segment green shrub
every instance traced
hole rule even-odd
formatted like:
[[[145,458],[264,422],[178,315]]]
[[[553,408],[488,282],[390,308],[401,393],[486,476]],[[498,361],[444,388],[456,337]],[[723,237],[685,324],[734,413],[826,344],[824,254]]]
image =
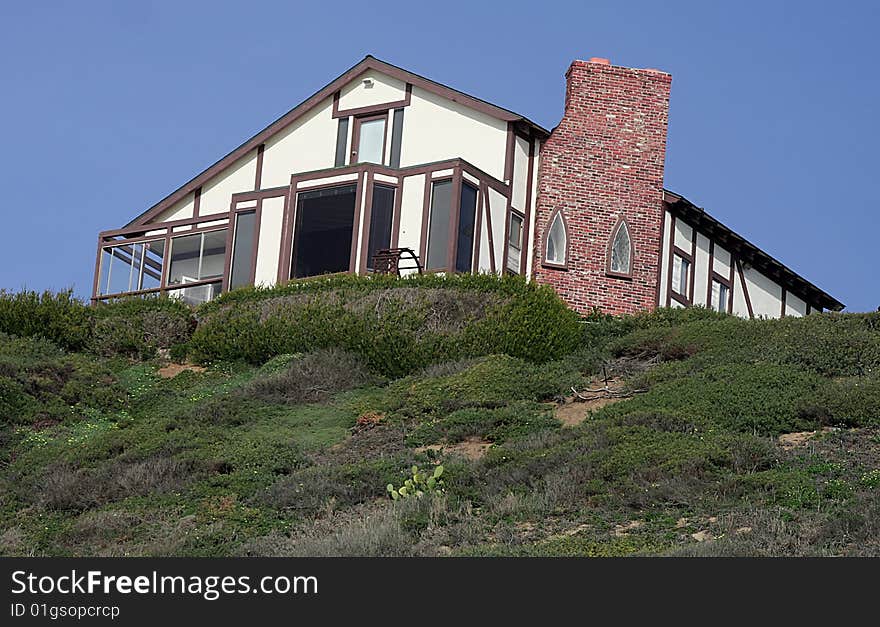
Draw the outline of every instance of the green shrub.
[[[422,422],[412,431],[407,440],[410,445],[419,446],[444,441],[452,443],[462,441],[468,437],[478,436],[494,442],[498,442],[535,432],[558,428],[560,424],[545,405],[526,401],[517,402],[505,407],[493,408],[474,407],[457,410],[443,417]]]
[[[828,382],[819,389],[814,397],[804,400],[803,415],[808,416],[821,423],[852,427],[873,426],[880,424],[880,376],[870,378],[854,378]]]
[[[478,276],[424,277],[409,279],[370,277],[341,277],[292,283],[266,290],[252,289],[230,293],[199,309],[199,325],[190,343],[191,355],[198,361],[233,360],[261,363],[279,354],[312,351],[321,348],[338,347],[360,355],[372,369],[387,375],[400,376],[434,363],[487,354],[506,353],[540,363],[566,354],[576,347],[582,337],[577,315],[570,311],[549,287],[528,283],[521,279]]]
[[[182,346],[189,339],[196,325],[191,309],[180,301],[169,298],[132,298],[99,305],[93,309],[93,333],[88,345],[91,351],[104,356],[121,355],[148,358],[155,356],[157,350],[174,347],[178,357]]]
[[[377,382],[377,378],[368,372],[357,355],[336,349],[323,349],[293,360],[284,371],[270,376],[257,378],[245,386],[239,393],[246,397],[273,403],[298,404],[325,401],[336,393]]]
[[[41,293],[26,290],[16,293],[10,293],[0,289],[0,332],[23,337],[43,337],[68,350],[80,350],[85,346],[90,336],[90,318],[87,306],[72,295],[72,289],[55,293],[48,291]]]

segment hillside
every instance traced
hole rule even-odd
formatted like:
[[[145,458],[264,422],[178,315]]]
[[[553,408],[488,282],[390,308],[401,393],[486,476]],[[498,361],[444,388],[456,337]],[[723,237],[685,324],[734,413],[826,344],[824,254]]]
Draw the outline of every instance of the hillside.
[[[658,311],[647,316],[575,318],[549,290],[512,279],[426,277],[412,280],[342,278],[232,293],[193,312],[172,301],[130,301],[89,309],[66,294],[0,294],[0,555],[381,555],[386,556],[880,555],[880,314],[817,314],[804,319],[746,321],[698,309]],[[390,498],[388,484],[400,489],[414,467],[439,481],[421,497]]]

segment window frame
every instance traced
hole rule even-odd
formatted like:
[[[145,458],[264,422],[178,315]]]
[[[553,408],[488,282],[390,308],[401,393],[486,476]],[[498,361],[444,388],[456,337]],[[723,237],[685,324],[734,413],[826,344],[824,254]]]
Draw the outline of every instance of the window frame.
[[[284,270],[286,277],[279,280],[284,282],[312,277],[294,277],[295,263],[300,238],[298,237],[297,228],[300,218],[300,209],[301,196],[310,192],[325,190],[335,188],[354,187],[355,202],[352,234],[350,246],[349,268],[345,270],[313,276],[329,276],[355,272],[357,256],[357,243],[361,237],[358,231],[358,227],[360,220],[360,203],[362,195],[362,187],[361,176],[356,179],[349,181],[338,181],[295,189],[291,194],[290,204],[293,208],[290,215],[289,232],[290,230],[290,255]],[[282,241],[285,236],[282,233]]]
[[[352,116],[353,118],[352,140],[349,155],[349,165],[369,164],[375,162],[359,160],[359,146],[361,134],[361,127],[364,122],[383,120],[382,152],[381,161],[375,165],[385,165],[386,158],[389,120],[389,109],[379,113],[373,113],[356,116]]]
[[[523,247],[526,221],[525,214],[512,208],[508,214],[508,221],[506,234],[505,249],[504,271],[512,274],[519,275],[521,270],[523,258]],[[510,239],[512,232],[512,223],[515,217],[520,221],[518,244],[514,245]],[[513,268],[509,265],[510,249],[518,250],[516,269]]]
[[[692,297],[690,294],[693,282],[694,264],[692,255],[675,246],[671,252],[672,258],[670,281],[670,295],[672,299],[686,306],[692,305]],[[688,263],[686,275],[684,281],[685,292],[683,293],[678,291],[678,287],[673,280],[677,258]]]
[[[633,279],[635,261],[635,248],[632,234],[632,230],[627,220],[624,216],[620,216],[612,229],[608,242],[606,254],[606,275],[612,277],[624,279]],[[629,257],[629,272],[624,272],[616,271],[612,269],[612,258],[614,245],[621,229],[625,227],[629,243],[630,256]]]
[[[569,230],[566,217],[562,208],[557,208],[552,212],[544,230],[544,235],[542,245],[542,266],[549,268],[564,270],[568,270],[570,239],[568,235]],[[548,259],[550,233],[558,217],[561,221],[565,240],[562,263],[552,260]]]

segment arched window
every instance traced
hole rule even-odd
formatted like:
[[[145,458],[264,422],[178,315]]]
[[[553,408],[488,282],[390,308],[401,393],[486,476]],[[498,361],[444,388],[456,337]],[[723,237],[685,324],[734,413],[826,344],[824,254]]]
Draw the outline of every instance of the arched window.
[[[634,252],[632,241],[628,225],[625,219],[621,218],[615,226],[612,232],[611,238],[609,243],[607,269],[608,273],[614,275],[624,277],[631,277]]]
[[[552,265],[563,266],[567,263],[567,237],[565,221],[561,211],[557,211],[551,221],[547,231],[546,240],[545,263]]]

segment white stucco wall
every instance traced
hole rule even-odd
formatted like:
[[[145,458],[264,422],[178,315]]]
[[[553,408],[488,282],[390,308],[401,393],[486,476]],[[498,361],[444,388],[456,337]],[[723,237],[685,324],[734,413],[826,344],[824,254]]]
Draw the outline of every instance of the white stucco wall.
[[[780,317],[781,311],[782,287],[755,269],[743,267],[744,275],[755,317],[776,318]]]
[[[338,125],[338,120],[332,117],[332,98],[327,98],[284,130],[266,142],[263,158],[261,189],[284,186],[289,185],[292,173],[311,171],[333,167],[335,159],[336,138]]]
[[[507,200],[502,194],[491,188],[488,189],[489,206],[491,215],[494,249],[493,249],[496,271],[502,272],[505,264],[504,253],[504,249],[507,215]],[[489,271],[488,263],[485,271]],[[487,241],[487,250],[489,249]]]
[[[200,203],[199,216],[229,212],[232,194],[251,190],[255,187],[256,164],[256,151],[254,150],[203,185]]]
[[[696,244],[696,256],[693,270],[694,274],[694,294],[691,295],[692,301],[695,305],[708,306],[707,300],[709,281],[709,238],[698,232]]]
[[[786,316],[805,316],[807,312],[806,302],[790,292],[786,294]]]
[[[412,248],[418,255],[420,249],[421,239],[421,230],[425,181],[425,174],[404,177],[403,181],[401,201],[401,211],[399,237],[399,246]]]
[[[264,199],[262,203],[262,211],[259,236],[255,277],[255,284],[267,286],[276,284],[281,245],[284,197]]]
[[[661,243],[662,248],[659,293],[658,306],[665,306],[667,301],[668,295],[667,285],[668,283],[668,261],[671,253],[670,244],[670,238],[669,234],[672,227],[672,216],[668,211],[664,211],[663,217],[664,221],[662,232],[663,232],[663,239]]]
[[[513,177],[512,200],[512,207],[524,213],[527,184],[529,142],[519,137],[516,137],[514,148],[514,160]]]
[[[194,210],[194,193],[189,193],[186,197],[176,203],[170,208],[161,214],[151,222],[165,222],[192,218]]]
[[[405,82],[373,70],[369,70],[360,75],[345,86],[340,92],[339,110],[353,109],[403,100],[405,96]],[[371,87],[367,87],[363,84],[365,79],[372,79],[373,83]]]
[[[713,255],[714,259],[713,264],[713,268],[714,272],[725,278],[729,278],[731,269],[731,257],[729,252],[716,243],[714,247]]]
[[[505,122],[418,88],[413,87],[411,105],[406,109],[401,151],[401,165],[406,166],[433,162],[457,157],[461,157],[498,179],[503,180],[506,145],[507,126]]]
[[[692,239],[693,231],[692,227],[687,224],[680,219],[676,219],[675,223],[676,227],[675,231],[675,245],[684,251],[690,253],[692,249]]]

